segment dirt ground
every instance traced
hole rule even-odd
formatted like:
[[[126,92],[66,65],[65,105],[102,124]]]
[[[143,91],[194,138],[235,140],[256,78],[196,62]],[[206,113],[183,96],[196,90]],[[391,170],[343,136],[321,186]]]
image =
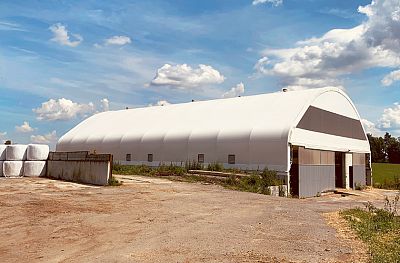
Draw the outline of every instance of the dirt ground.
[[[339,217],[334,212],[344,208],[360,206],[367,200],[381,203],[384,196],[393,192],[376,190],[362,193],[358,196],[346,196],[334,195],[305,199],[293,199],[227,190],[219,186],[174,182],[168,180],[136,176],[132,177],[125,177],[124,184],[118,187],[97,187],[39,178],[0,179],[0,262],[7,262],[273,262],[359,262],[365,258],[365,248],[346,233],[341,226]]]

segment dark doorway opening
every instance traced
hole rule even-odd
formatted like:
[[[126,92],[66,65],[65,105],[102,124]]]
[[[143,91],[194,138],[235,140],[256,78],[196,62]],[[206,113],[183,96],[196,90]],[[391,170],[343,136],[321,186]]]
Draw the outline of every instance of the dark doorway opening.
[[[297,146],[293,146],[291,150],[291,158],[292,162],[290,170],[290,193],[292,197],[298,197],[299,195],[299,163],[298,152],[298,148]]]
[[[343,167],[344,161],[344,153],[340,152],[335,152],[335,187],[338,188],[344,188],[343,175],[343,171],[344,171]]]
[[[351,187],[354,191],[355,186],[354,185],[354,175],[353,166],[349,166],[349,179],[350,189]]]

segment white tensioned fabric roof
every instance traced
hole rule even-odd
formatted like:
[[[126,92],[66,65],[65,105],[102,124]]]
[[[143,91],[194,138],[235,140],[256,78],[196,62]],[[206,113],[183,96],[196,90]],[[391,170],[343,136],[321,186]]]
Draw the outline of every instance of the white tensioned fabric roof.
[[[266,164],[270,169],[287,172],[289,168],[288,143],[305,146],[311,146],[318,149],[326,149],[346,151],[369,152],[369,143],[365,141],[306,131],[295,128],[303,115],[310,105],[358,120],[360,118],[353,104],[344,92],[336,88],[323,88],[298,91],[279,92],[259,95],[176,104],[106,112],[96,114],[83,121],[59,139],[57,146],[57,151],[63,151],[94,150],[98,153],[113,153],[115,161],[125,161],[126,154],[132,154],[132,161],[147,161],[147,154],[152,153],[156,162],[180,162],[188,160],[196,160],[199,153],[205,153],[205,163],[214,162],[227,163],[227,154],[236,154],[236,164],[251,169],[263,168]],[[341,139],[345,145],[341,144]]]

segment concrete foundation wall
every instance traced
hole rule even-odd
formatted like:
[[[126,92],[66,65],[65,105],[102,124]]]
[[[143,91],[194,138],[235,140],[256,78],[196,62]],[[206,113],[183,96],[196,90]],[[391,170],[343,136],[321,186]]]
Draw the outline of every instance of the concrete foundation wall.
[[[46,177],[75,182],[99,185],[107,185],[112,175],[111,167],[112,163],[112,155],[103,154],[99,155],[90,155],[86,152],[54,152],[49,154]]]
[[[326,191],[335,189],[335,165],[299,165],[299,197],[310,197],[315,196],[319,193]]]

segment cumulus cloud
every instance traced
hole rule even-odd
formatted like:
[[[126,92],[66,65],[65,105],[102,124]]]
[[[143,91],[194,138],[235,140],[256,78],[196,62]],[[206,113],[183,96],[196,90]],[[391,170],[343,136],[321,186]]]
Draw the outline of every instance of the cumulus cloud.
[[[154,106],[164,106],[172,104],[170,103],[166,100],[160,100],[158,101],[154,104],[150,104],[148,105],[149,107]]]
[[[174,65],[166,64],[157,70],[156,75],[149,85],[156,86],[167,86],[172,87],[183,90],[195,88],[199,87],[203,85],[214,84],[218,84],[223,82],[225,78],[222,74],[211,66],[207,65],[200,64],[197,68],[193,68],[186,64],[180,64]]]
[[[15,126],[16,131],[22,133],[26,133],[33,132],[35,129],[30,126],[29,122],[25,121],[24,121],[22,125],[18,126]]]
[[[53,131],[47,134],[41,135],[31,135],[31,141],[32,143],[47,144],[54,143],[58,140],[57,135],[55,130],[53,130]]]
[[[50,40],[58,43],[61,45],[65,45],[71,47],[75,47],[79,45],[83,40],[82,36],[81,36],[77,34],[71,34],[75,40],[71,40],[69,33],[66,27],[60,23],[57,23],[48,28],[53,32],[53,38]]]
[[[363,126],[366,133],[369,133],[373,135],[374,136],[378,136],[383,133],[382,132],[378,127],[376,127],[375,123],[372,122],[366,119],[361,119],[361,122]]]
[[[383,86],[389,86],[393,84],[393,82],[399,81],[400,79],[400,70],[395,70],[388,74],[383,78],[381,82]]]
[[[278,6],[283,4],[283,0],[253,0],[252,5],[264,4],[265,3],[270,3],[274,6]]]
[[[245,89],[245,87],[243,83],[242,82],[233,87],[228,91],[224,93],[223,92],[222,98],[229,98],[236,97],[244,93]]]
[[[91,114],[95,112],[95,107],[93,103],[84,104],[80,104],[64,98],[59,99],[51,99],[46,102],[42,102],[42,106],[32,110],[36,113],[38,120],[46,120],[50,121],[61,120],[69,120],[74,118],[78,116],[83,116]]]
[[[386,132],[390,132],[392,134],[396,136],[400,136],[400,103],[394,103],[392,107],[388,107],[384,109],[380,117],[377,122],[373,122],[366,119],[360,119],[366,132],[371,134],[375,136],[383,136]]]
[[[125,36],[113,36],[113,37],[106,39],[105,42],[106,45],[120,45],[120,46],[124,45],[129,44],[131,43],[131,39],[129,37]]]
[[[296,47],[287,49],[268,49],[263,51],[263,57],[256,63],[255,68],[258,73],[264,75],[278,76],[284,85],[297,87],[300,81],[304,87],[340,86],[340,77],[344,75],[374,67],[400,67],[400,6],[397,0],[377,0],[366,6],[361,7],[357,10],[366,15],[367,19],[361,24],[351,29],[334,29],[317,38],[313,38],[298,42]]]
[[[107,98],[103,98],[100,102],[101,102],[101,107],[102,111],[109,111],[109,100]]]
[[[379,120],[379,127],[385,129],[393,129],[395,130],[400,129],[400,104],[398,103],[394,103],[393,107],[391,107],[384,109],[383,113],[380,119]]]

